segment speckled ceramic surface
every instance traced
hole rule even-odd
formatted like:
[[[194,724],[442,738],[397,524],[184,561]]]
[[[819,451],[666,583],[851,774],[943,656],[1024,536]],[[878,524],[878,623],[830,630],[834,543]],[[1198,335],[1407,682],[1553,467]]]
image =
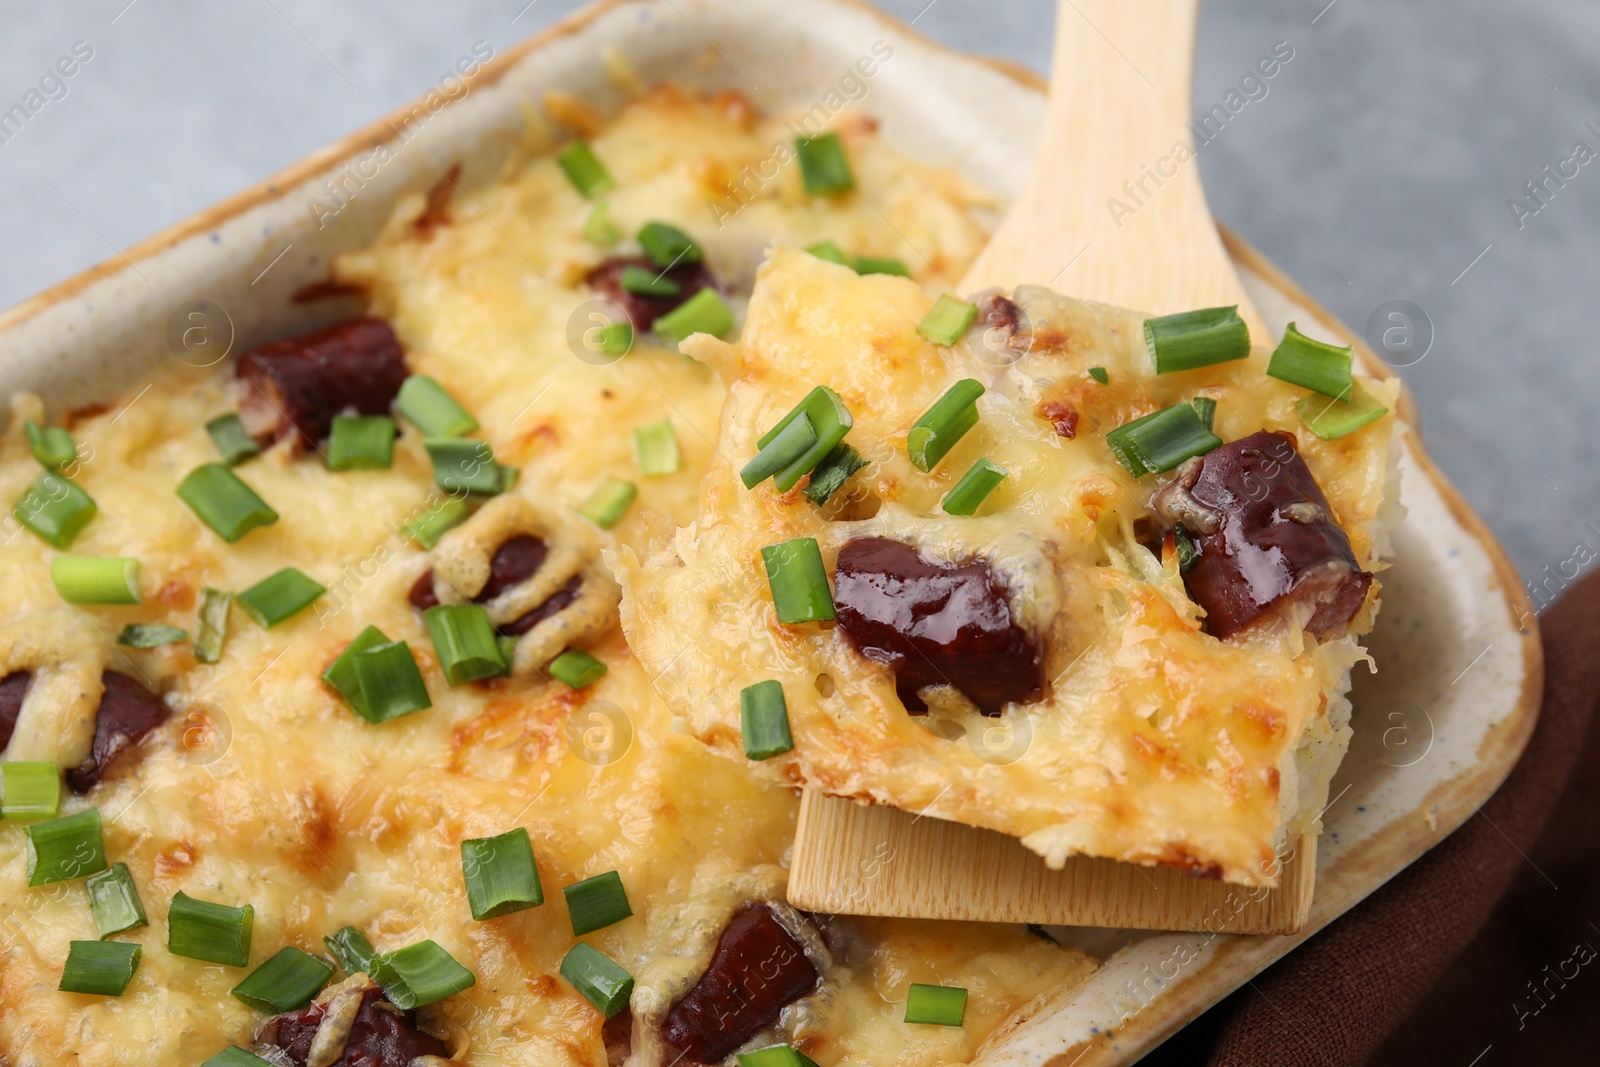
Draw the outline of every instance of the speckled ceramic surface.
[[[952,167],[1005,198],[1025,174],[1044,99],[1031,77],[939,48],[897,22],[845,0],[817,0],[801,7],[778,0],[702,3],[687,0],[621,0],[600,5],[492,62],[451,102],[438,96],[325,149],[275,177],[0,316],[0,394],[23,388],[42,393],[53,408],[111,398],[137,386],[151,365],[175,357],[196,365],[349,312],[334,302],[293,305],[292,292],[325,276],[330,255],[368,242],[400,192],[427,188],[459,160],[466,189],[492,179],[524,129],[524,105],[559,87],[609,110],[623,100],[601,60],[607,48],[620,52],[643,78],[740,89],[772,112],[814,106],[877,39],[895,48],[862,101],[897,147],[929,162]],[[977,1061],[989,1066],[1128,1063],[1365,896],[1472,815],[1514,764],[1535,721],[1542,670],[1531,608],[1500,548],[1435,469],[1414,433],[1405,434],[1401,493],[1409,515],[1398,530],[1379,623],[1369,645],[1381,671],[1356,679],[1355,742],[1335,781],[1318,859],[1318,886],[1311,926],[1295,938],[1228,936],[1223,914],[1216,935],[1056,931],[1106,961],[1095,977],[994,1042]],[[1253,250],[1230,238],[1229,246],[1263,315],[1275,331],[1291,320],[1327,338],[1355,339]],[[354,191],[334,217],[311,206],[331,179]],[[391,161],[374,165],[372,149],[387,140],[397,145]]]

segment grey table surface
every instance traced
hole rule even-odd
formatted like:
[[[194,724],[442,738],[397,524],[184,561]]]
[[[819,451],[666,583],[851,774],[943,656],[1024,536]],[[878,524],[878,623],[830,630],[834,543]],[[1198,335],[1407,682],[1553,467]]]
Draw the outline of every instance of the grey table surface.
[[[1216,0],[1203,11],[1194,91],[1197,111],[1221,102],[1259,56],[1286,40],[1295,57],[1199,154],[1213,210],[1359,331],[1398,300],[1411,302],[1416,345],[1393,356],[1417,395],[1431,452],[1500,537],[1541,603],[1550,599],[1600,553],[1600,467],[1593,463],[1600,371],[1585,324],[1600,277],[1600,164],[1587,161],[1600,151],[1600,6],[1589,0]],[[329,3],[312,0],[92,0],[53,4],[0,0],[0,112],[23,100],[62,55],[93,50],[71,79],[45,85],[51,97],[19,131],[0,130],[0,306],[9,305],[228,195],[430,88],[467,45],[482,38],[500,50],[581,5],[573,0],[366,0]],[[1051,3],[1041,0],[884,0],[882,6],[948,44],[1047,70]],[[1378,317],[1372,338],[1401,322]],[[1537,200],[1529,196],[1528,181],[1545,182]]]

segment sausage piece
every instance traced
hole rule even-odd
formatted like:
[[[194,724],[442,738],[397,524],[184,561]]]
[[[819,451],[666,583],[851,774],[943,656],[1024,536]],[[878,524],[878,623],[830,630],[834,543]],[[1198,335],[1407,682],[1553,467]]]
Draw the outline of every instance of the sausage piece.
[[[75,793],[82,794],[90,790],[147,734],[167,719],[171,711],[165,703],[136,680],[123,673],[109,670],[102,673],[104,692],[97,712],[95,732],[90,757],[82,765],[67,772],[66,781]]]
[[[1182,522],[1198,554],[1183,576],[1190,595],[1206,612],[1206,628],[1223,639],[1263,622],[1286,616],[1293,606],[1305,617],[1304,630],[1316,638],[1341,634],[1364,601],[1374,576],[1360,569],[1346,534],[1333,520],[1329,505],[1288,433],[1263,431],[1224,445],[1185,465],[1151,502],[1159,515],[1170,523]]]
[[[540,622],[554,615],[574,602],[579,596],[582,585],[582,574],[573,576],[560,588],[537,607],[510,622],[497,625],[497,632],[507,636],[520,636],[531,630]]]
[[[1040,692],[1040,655],[1031,638],[1012,621],[1007,591],[986,560],[976,559],[956,565],[925,560],[913,547],[890,539],[870,536],[849,541],[840,550],[836,567],[834,600],[841,629],[859,653],[894,670],[898,694],[909,712],[927,711],[917,691],[930,686],[952,685],[987,715],[999,715],[1007,702],[1026,700]]]
[[[357,319],[297,338],[271,343],[246,353],[238,362],[237,375],[252,386],[241,406],[240,417],[259,444],[268,445],[298,432],[297,448],[312,445],[328,435],[333,417],[349,406],[367,415],[386,414],[409,372],[402,347],[388,323],[373,319]]]
[[[1009,298],[997,293],[992,293],[978,299],[975,325],[978,330],[978,358],[993,365],[1008,365],[1031,350],[1034,342],[1031,325],[1021,307]]]
[[[490,575],[484,587],[472,600],[477,603],[486,602],[533,576],[543,564],[548,555],[548,545],[541,538],[528,534],[517,534],[500,545],[491,558]]]
[[[1018,331],[1022,321],[1022,313],[1020,307],[1013,301],[1001,294],[993,294],[984,298],[978,305],[977,323],[986,328],[1002,330],[1009,334]]]
[[[408,601],[419,611],[425,611],[440,604],[434,588],[434,573],[431,568],[420,575],[409,589],[407,597]]]
[[[6,748],[13,733],[32,677],[30,673],[25,671],[16,671],[0,680],[0,752]]]
[[[663,1023],[662,1037],[690,1063],[717,1064],[778,1019],[784,1007],[815,989],[819,975],[799,944],[765,904],[752,901],[737,911],[724,929],[708,967],[687,994],[674,1004]]]
[[[399,1012],[375,986],[365,992],[342,1055],[332,1067],[407,1067],[415,1057],[429,1055],[447,1058],[449,1052],[444,1042],[417,1029],[415,1012]],[[277,1032],[271,1042],[283,1050],[294,1064],[304,1067],[314,1038],[324,1014],[324,1006],[313,1004],[302,1009],[279,1016],[272,1022]]]
[[[543,564],[548,555],[548,546],[542,539],[528,534],[517,534],[502,544],[491,559],[490,576],[483,589],[472,599],[474,603],[484,603],[533,576]],[[555,614],[570,604],[578,597],[582,582],[581,575],[575,575],[538,606],[512,621],[497,626],[498,631],[507,636],[519,636],[529,631],[539,622]],[[439,603],[433,584],[434,575],[431,568],[415,582],[408,593],[408,601],[419,610],[425,610]]]
[[[662,272],[647,256],[619,256],[606,259],[586,276],[589,285],[608,299],[622,307],[637,330],[649,330],[656,320],[674,310],[705,288],[716,288],[716,281],[702,263],[681,263]],[[632,292],[622,288],[621,280],[624,270],[631,266],[648,271],[653,277],[659,274],[679,285],[677,295],[657,297]]]

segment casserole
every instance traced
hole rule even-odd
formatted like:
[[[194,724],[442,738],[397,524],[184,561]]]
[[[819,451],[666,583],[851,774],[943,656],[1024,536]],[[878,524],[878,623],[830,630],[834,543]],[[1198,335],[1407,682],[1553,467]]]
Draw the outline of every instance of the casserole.
[[[326,277],[331,255],[371,242],[401,192],[421,193],[460,161],[468,191],[492,177],[521,141],[524,103],[558,87],[609,112],[623,99],[597,58],[608,45],[622,50],[643,80],[686,79],[713,88],[739,87],[769,111],[811,107],[882,36],[897,46],[863,104],[882,120],[885,137],[914,157],[953,169],[1003,197],[1043,104],[1036,87],[1011,72],[947,53],[875,13],[848,3],[707,5],[638,2],[601,5],[492,62],[472,80],[470,94],[419,125],[405,152],[376,171],[325,228],[308,205],[329,179],[396,135],[396,126],[380,122],[252,190],[0,316],[0,363],[5,391],[35,390],[54,411],[137,388],[147,367],[169,359],[170,322],[181,340],[197,309],[217,346],[199,357],[180,340],[175,347],[195,363],[348,316],[353,306],[292,304],[291,293]],[[1396,533],[1396,566],[1387,579],[1385,610],[1371,645],[1377,658],[1409,665],[1356,688],[1355,741],[1333,788],[1311,934],[1463,821],[1508,771],[1533,725],[1539,682],[1537,642],[1519,584],[1490,536],[1437,474],[1412,436],[1401,461],[1407,521]],[[980,1063],[1125,1062],[1293,946],[1297,939],[1242,939],[1221,935],[1143,935],[1081,942],[1106,961],[1085,984],[1073,988],[985,1053]],[[1270,327],[1318,319],[1328,332],[1350,336],[1260,257],[1234,239],[1229,245]],[[1471,688],[1452,684],[1467,669]]]

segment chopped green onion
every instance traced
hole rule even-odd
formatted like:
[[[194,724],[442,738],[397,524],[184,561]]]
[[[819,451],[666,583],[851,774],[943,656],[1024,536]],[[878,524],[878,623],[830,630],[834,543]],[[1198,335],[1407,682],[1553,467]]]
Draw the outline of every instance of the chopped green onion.
[[[497,642],[502,658],[506,661],[507,667],[504,673],[509,676],[516,657],[516,637],[510,635],[497,633]]]
[[[274,1067],[270,1062],[237,1046],[228,1046],[203,1062],[200,1067]]]
[[[198,629],[195,646],[195,655],[200,662],[215,663],[219,661],[226,636],[229,610],[233,594],[203,586]]]
[[[819,506],[825,505],[835,492],[858,470],[868,464],[851,445],[841,443],[812,471],[809,483],[803,491],[807,497]]]
[[[129,870],[125,863],[118,862],[106,870],[90,876],[84,883],[97,936],[102,939],[147,925],[148,921]]]
[[[861,256],[855,261],[855,268],[858,274],[864,275],[881,274],[912,278],[911,272],[901,260],[893,258],[884,258]]]
[[[424,620],[433,642],[440,666],[450,684],[454,686],[504,674],[509,666],[496,638],[496,632],[483,608],[475,604],[439,605],[425,610]]]
[[[377,954],[365,936],[355,927],[347,926],[324,938],[324,943],[341,967],[349,974],[366,973],[370,978]]]
[[[239,594],[237,598],[240,607],[264,628],[270,628],[306,608],[326,591],[325,587],[294,567],[286,567]]]
[[[218,417],[206,423],[206,428],[224,462],[230,466],[236,465],[244,460],[259,454],[262,450],[247,430],[238,414],[230,413]]]
[[[248,964],[253,926],[253,907],[248,904],[236,907],[195,899],[180,891],[172,899],[168,915],[168,949],[172,954],[232,966],[244,967]]]
[[[817,386],[780,421],[758,440],[758,448],[765,450],[795,420],[804,414],[808,419],[816,434],[816,441],[774,475],[774,483],[779,492],[788,492],[802,476],[812,471],[829,456],[853,426],[853,417],[837,392],[825,386]]]
[[[962,337],[977,315],[977,307],[942,294],[918,325],[917,332],[931,342],[946,347],[952,346]]]
[[[579,508],[580,513],[603,529],[611,529],[622,517],[637,496],[637,488],[633,483],[608,477],[598,486],[594,492]]]
[[[475,985],[475,976],[433,940],[426,940],[378,957],[373,962],[378,973],[371,975],[391,1002],[404,1011],[434,1003]]]
[[[625,267],[620,276],[619,285],[625,291],[651,297],[676,297],[682,290],[678,282],[666,276],[664,272],[659,273],[636,266],[630,265]]]
[[[1222,441],[1205,427],[1192,405],[1180,403],[1128,423],[1107,433],[1107,442],[1115,456],[1136,478],[1172,469],[1187,459],[1204,454],[1221,445]]]
[[[850,259],[834,241],[826,240],[814,243],[806,247],[806,251],[817,258],[843,266],[852,266]]]
[[[490,445],[483,440],[455,437],[427,437],[423,442],[433,461],[435,482],[440,489],[452,493],[473,493],[483,495],[495,495],[501,491],[502,473]]]
[[[129,624],[123,628],[117,639],[117,644],[138,648],[151,648],[181,641],[187,638],[187,631],[166,625],[150,624]]]
[[[435,547],[444,533],[465,521],[471,515],[471,509],[464,501],[454,498],[447,498],[434,507],[408,522],[402,528],[402,533],[423,548],[430,550]]]
[[[1117,460],[1135,479],[1169,470],[1188,459],[1208,453],[1222,443],[1222,438],[1207,429],[1192,406],[1181,402],[1118,427],[1106,434],[1106,441]]]
[[[498,836],[463,840],[461,844],[462,867],[472,919],[480,922],[543,904],[544,899],[534,854],[527,829],[519,827]]]
[[[327,464],[331,470],[384,469],[391,467],[396,430],[394,421],[386,416],[341,416],[333,417],[327,453]]]
[[[142,951],[138,944],[102,941],[72,941],[58,989],[69,992],[114,997],[122,995],[138,967]]]
[[[557,155],[557,161],[578,192],[587,199],[592,199],[597,195],[614,187],[614,181],[587,141],[577,138]]]
[[[914,424],[907,436],[908,456],[920,471],[930,472],[966,432],[978,422],[979,417],[975,402],[986,390],[978,380],[967,378],[954,383]]]
[[[76,457],[76,447],[69,431],[60,427],[41,427],[31,419],[25,421],[24,428],[33,455],[39,463],[49,469],[55,470],[72,462]]]
[[[49,819],[58,816],[60,799],[60,771],[55,763],[46,761],[11,761],[0,763],[0,817],[9,820]]]
[[[81,812],[33,824],[25,828],[27,884],[32,887],[83,877],[106,869],[101,817],[97,808],[90,807]]]
[[[983,501],[1006,476],[1007,472],[986,458],[980,458],[963,476],[945,497],[941,507],[948,515],[972,516]]]
[[[66,549],[97,512],[96,504],[83,490],[54,471],[48,470],[40,473],[13,506],[12,513],[17,520],[46,542],[59,549]]]
[[[838,419],[846,429],[850,429],[851,419],[850,412],[836,392],[826,386],[818,386],[810,392],[782,418],[773,424],[773,429],[768,430],[754,443],[758,450],[765,450],[766,446],[771,445],[789,428],[789,424],[803,418],[810,422],[810,414],[813,409],[825,411],[829,408],[837,409]]]
[[[908,991],[905,1022],[959,1027],[963,1025],[964,1012],[968,993],[965,988],[912,983]]]
[[[790,1045],[774,1045],[746,1053],[738,1053],[736,1056],[739,1067],[817,1067],[816,1063]]]
[[[262,1014],[280,1014],[299,1010],[307,1005],[326,984],[333,974],[333,967],[323,960],[292,946],[286,946],[258,967],[230,991],[232,995]]]
[[[761,552],[779,623],[785,624],[835,620],[836,616],[826,571],[821,558],[818,543],[814,538],[802,537],[762,548]]]
[[[679,263],[699,263],[703,257],[702,249],[684,232],[668,224],[652,221],[643,226],[636,237],[650,259],[659,267],[665,270]]]
[[[831,196],[853,188],[853,179],[838,132],[829,132],[816,137],[799,137],[794,143],[801,167],[806,191],[812,195]]]
[[[478,421],[434,379],[426,376],[413,374],[404,381],[397,395],[394,406],[396,411],[420,430],[425,437],[454,437],[464,435],[478,429]]]
[[[1215,412],[1218,402],[1213,398],[1201,396],[1195,396],[1190,402],[1201,422],[1208,431],[1213,429]]]
[[[140,600],[138,589],[139,560],[123,557],[87,557],[59,556],[51,561],[51,580],[60,596],[70,604],[138,604]]]
[[[634,340],[632,322],[622,321],[595,328],[585,337],[591,337],[596,351],[609,355],[625,355],[631,350]]]
[[[393,641],[358,650],[350,662],[361,698],[360,715],[370,723],[381,723],[432,706],[426,686],[409,645],[403,641]]]
[[[547,669],[551,675],[573,689],[583,689],[596,682],[607,673],[608,668],[606,664],[588,653],[578,649],[568,649],[551,661]]]
[[[354,660],[357,655],[380,646],[390,643],[390,639],[375,626],[368,625],[321,674],[321,680],[338,692],[348,705],[362,717],[370,722],[382,721],[372,718],[371,710],[367,705],[355,672]]]
[[[1250,343],[1248,328],[1238,314],[1237,305],[1196,310],[1147,320],[1143,326],[1146,345],[1158,374],[1172,373],[1245,358],[1249,355]]]
[[[642,474],[646,476],[659,476],[673,473],[682,469],[681,451],[670,418],[664,418],[658,422],[633,429],[633,436],[637,458]]]
[[[787,418],[776,431],[763,438],[766,443],[740,471],[741,480],[747,489],[753,488],[761,482],[785,469],[812,450],[818,438],[810,418],[797,408],[797,417]]]
[[[608,205],[602,201],[592,207],[583,224],[582,235],[589,243],[601,248],[611,248],[622,239],[622,233],[610,218]]]
[[[503,493],[510,492],[515,486],[520,476],[520,469],[514,466],[499,465],[500,480],[498,492]]]
[[[1173,532],[1176,558],[1179,565],[1180,573],[1188,571],[1200,554],[1184,526],[1180,522],[1174,526]]]
[[[580,942],[567,953],[560,966],[560,973],[575,989],[608,1019],[614,1017],[627,1006],[634,984],[634,978],[618,964],[586,943]]]
[[[1289,323],[1282,340],[1269,361],[1266,373],[1272,377],[1311,389],[1328,397],[1347,400],[1352,396],[1353,381],[1352,377],[1353,353],[1351,346],[1340,347],[1316,340],[1300,333],[1294,323]]]
[[[563,891],[574,936],[581,936],[609,926],[630,917],[633,913],[618,871],[612,870],[565,887]]]
[[[1109,375],[1107,370],[1104,366],[1088,367],[1088,374],[1101,385],[1107,385],[1109,382]]]
[[[194,512],[198,518],[226,541],[235,542],[256,527],[276,522],[280,516],[226,465],[211,462],[197,468],[184,478],[177,488],[177,494]]]
[[[748,759],[761,761],[790,751],[794,748],[783,687],[779,681],[769,679],[744,688],[740,693],[741,727],[744,751]]]
[[[1319,437],[1326,440],[1341,438],[1381,418],[1389,410],[1353,382],[1351,398],[1346,402],[1315,394],[1309,394],[1297,402],[1296,409],[1301,421]]]
[[[721,337],[734,325],[733,315],[715,289],[703,288],[679,307],[655,320],[652,329],[660,337],[679,343],[696,332]]]

